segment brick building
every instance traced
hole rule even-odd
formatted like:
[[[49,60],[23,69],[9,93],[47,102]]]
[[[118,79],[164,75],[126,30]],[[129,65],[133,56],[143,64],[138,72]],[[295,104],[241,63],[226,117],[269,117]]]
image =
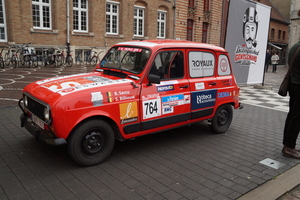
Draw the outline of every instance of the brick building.
[[[76,54],[83,49],[88,50],[92,46],[96,46],[98,50],[107,50],[107,48],[116,43],[129,40],[152,39],[174,39],[189,40],[214,44],[220,46],[221,37],[222,11],[223,0],[154,0],[49,0],[0,0],[0,46],[17,45],[29,43],[37,49],[53,47],[53,48],[64,47],[69,44],[71,50]]]
[[[0,0],[0,46],[23,44],[24,43],[31,43],[36,49],[44,47],[53,47],[55,48],[65,46],[69,43],[72,51],[82,49],[88,49],[92,46],[96,46],[99,50],[105,50],[112,45],[116,43],[128,40],[166,38],[173,38],[174,11],[173,4],[170,0],[143,1],[137,0]]]
[[[280,59],[279,64],[285,64],[288,50],[289,36],[289,22],[271,1],[272,0],[255,0],[258,2],[271,7],[271,12],[269,29],[268,40],[268,44],[267,49],[270,50],[271,55],[275,52],[279,55]],[[287,3],[289,2],[284,2]]]
[[[221,42],[223,38],[221,34],[222,22],[222,16],[223,0],[177,0],[175,6],[175,39],[188,40],[212,44],[222,46]]]

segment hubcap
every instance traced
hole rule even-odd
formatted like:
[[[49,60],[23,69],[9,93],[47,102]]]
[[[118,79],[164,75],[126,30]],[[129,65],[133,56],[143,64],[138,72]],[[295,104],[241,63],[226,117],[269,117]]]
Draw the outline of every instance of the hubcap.
[[[227,122],[228,114],[226,110],[222,110],[219,114],[218,119],[218,123],[220,126],[224,126]]]
[[[91,132],[84,137],[82,141],[82,145],[83,151],[87,154],[94,154],[100,151],[102,148],[104,144],[104,140],[102,134],[99,132],[94,131],[92,132]]]

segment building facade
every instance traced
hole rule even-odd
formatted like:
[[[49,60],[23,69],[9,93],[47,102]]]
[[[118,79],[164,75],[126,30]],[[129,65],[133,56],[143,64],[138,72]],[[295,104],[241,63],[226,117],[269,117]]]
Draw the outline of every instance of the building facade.
[[[280,57],[279,64],[285,64],[286,62],[287,55],[288,51],[289,35],[289,22],[271,1],[273,0],[255,0],[260,3],[271,7],[271,12],[269,29],[268,38],[268,44],[267,48],[270,52],[272,56],[273,53],[277,53]]]
[[[218,46],[222,46],[221,42],[224,36],[221,33],[222,24],[224,24],[222,16],[222,10],[224,5],[222,0],[176,0],[175,3],[175,39],[186,40],[213,44]]]
[[[98,47],[99,51],[104,50],[116,43],[129,40],[135,40],[163,38],[174,38],[174,14],[173,3],[169,0],[146,1],[138,0],[70,0],[0,0],[0,46],[15,45],[30,43],[34,48],[53,47],[66,47],[68,44],[73,52],[79,49],[88,49],[92,46]]]
[[[81,51],[90,49],[91,46],[97,47],[97,51],[105,51],[114,44],[119,42],[131,40],[158,39],[175,39],[196,41],[214,44],[220,46],[221,37],[222,11],[222,0],[111,0],[4,0],[0,0],[0,46],[17,45],[28,43],[37,49],[48,48],[68,48],[76,54]]]
[[[292,0],[291,4],[290,13],[290,36],[289,40],[290,48],[291,48],[293,44],[298,43],[296,42],[300,41],[300,1],[298,0]]]

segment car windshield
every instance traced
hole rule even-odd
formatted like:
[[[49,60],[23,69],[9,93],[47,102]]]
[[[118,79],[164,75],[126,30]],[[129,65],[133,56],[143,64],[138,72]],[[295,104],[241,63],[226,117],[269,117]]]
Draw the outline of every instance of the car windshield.
[[[150,50],[148,49],[137,47],[133,47],[119,46],[111,49],[110,50],[104,57],[101,62],[101,67],[112,69],[119,69],[122,71],[127,71],[136,74],[138,74],[143,71],[150,55]]]

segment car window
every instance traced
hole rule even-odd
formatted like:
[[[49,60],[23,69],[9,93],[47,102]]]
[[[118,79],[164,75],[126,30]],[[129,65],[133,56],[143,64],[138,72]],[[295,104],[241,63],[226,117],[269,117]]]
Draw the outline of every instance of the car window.
[[[192,51],[190,52],[189,53],[189,71],[190,77],[195,78],[202,77],[206,77],[213,76],[214,74],[215,58],[213,54],[209,52],[196,51]]]
[[[131,72],[137,74],[143,71],[150,55],[150,50],[138,47],[117,47],[110,49],[110,50],[105,56],[102,60],[101,65],[101,67],[109,68],[113,68]]]
[[[150,72],[150,74],[159,75],[162,80],[175,79],[182,78],[184,75],[184,60],[183,53],[180,51],[164,51],[159,53],[158,53],[152,65]]]
[[[226,75],[230,75],[231,74],[231,70],[229,65],[230,65],[228,57],[225,55],[220,55],[219,58],[219,63],[218,61],[219,65],[218,70],[218,75],[222,76]]]

